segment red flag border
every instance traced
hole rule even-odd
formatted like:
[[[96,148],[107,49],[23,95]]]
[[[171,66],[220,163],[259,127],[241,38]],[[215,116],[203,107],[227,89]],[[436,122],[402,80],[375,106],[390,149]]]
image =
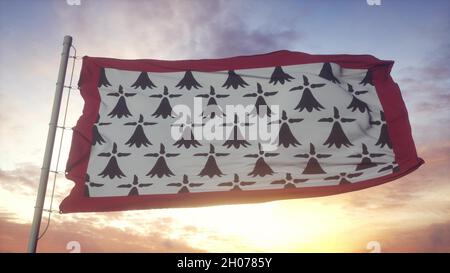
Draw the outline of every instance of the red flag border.
[[[72,143],[66,168],[66,178],[75,182],[75,186],[59,206],[62,213],[81,212],[99,212],[159,208],[195,207],[202,206],[264,202],[287,199],[315,197],[331,195],[359,190],[389,182],[404,176],[415,170],[425,162],[418,157],[413,140],[407,111],[398,86],[391,77],[390,72],[395,62],[380,60],[370,55],[312,55],[304,53],[284,50],[265,54],[217,59],[187,60],[168,61],[164,60],[125,60],[108,58],[84,57],[81,72],[79,84],[81,94],[85,102],[82,115],[73,129]],[[175,72],[188,70],[204,72],[258,68],[272,66],[283,66],[300,64],[321,63],[326,62],[335,63],[344,68],[363,69],[369,69],[372,74],[372,79],[384,111],[389,134],[391,139],[396,161],[399,166],[400,171],[389,175],[352,184],[342,185],[309,187],[290,189],[212,192],[111,197],[99,197],[89,198],[84,195],[86,173],[91,149],[92,129],[99,111],[100,97],[97,86],[101,68],[111,68],[134,71],[161,72]]]

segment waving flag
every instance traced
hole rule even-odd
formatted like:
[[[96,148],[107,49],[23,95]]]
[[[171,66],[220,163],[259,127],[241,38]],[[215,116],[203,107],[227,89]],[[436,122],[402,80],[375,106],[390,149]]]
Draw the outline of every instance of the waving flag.
[[[310,55],[298,52],[281,51],[268,54],[209,60],[164,61],[158,60],[125,60],[84,57],[79,85],[85,102],[83,113],[74,129],[72,145],[67,166],[67,177],[75,182],[75,186],[60,207],[62,212],[104,211],[173,207],[188,207],[221,204],[258,202],[282,199],[322,196],[357,190],[388,182],[405,175],[419,167],[423,162],[416,154],[406,109],[397,85],[390,76],[393,61],[382,61],[367,55]]]

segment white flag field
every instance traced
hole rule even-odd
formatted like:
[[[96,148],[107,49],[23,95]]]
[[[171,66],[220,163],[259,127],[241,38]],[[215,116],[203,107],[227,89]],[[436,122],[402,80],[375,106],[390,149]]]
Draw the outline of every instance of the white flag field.
[[[311,55],[299,52],[279,51],[267,54],[218,59],[168,61],[158,60],[124,60],[104,58],[84,57],[79,86],[85,102],[83,113],[74,129],[72,144],[66,171],[67,177],[75,182],[75,186],[59,208],[63,213],[178,207],[190,207],[223,204],[249,203],[337,194],[367,188],[395,180],[418,168],[424,161],[417,156],[406,111],[398,86],[389,75],[394,62],[380,60],[368,55]]]

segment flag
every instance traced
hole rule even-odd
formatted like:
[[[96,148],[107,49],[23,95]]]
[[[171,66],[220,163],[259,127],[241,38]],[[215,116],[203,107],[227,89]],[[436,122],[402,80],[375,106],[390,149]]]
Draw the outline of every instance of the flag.
[[[384,61],[368,55],[311,55],[298,52],[279,51],[260,55],[215,59],[169,61],[157,60],[123,60],[106,58],[84,57],[79,84],[81,94],[85,102],[83,113],[73,131],[72,144],[66,168],[66,177],[76,183],[70,194],[59,207],[62,213],[129,210],[154,208],[189,207],[224,204],[245,203],[330,195],[363,189],[391,181],[410,173],[422,164],[423,160],[417,156],[406,109],[398,86],[389,75],[394,61]]]

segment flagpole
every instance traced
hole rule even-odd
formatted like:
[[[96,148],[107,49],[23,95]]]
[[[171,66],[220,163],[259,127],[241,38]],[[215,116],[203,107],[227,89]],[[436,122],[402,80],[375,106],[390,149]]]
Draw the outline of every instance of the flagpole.
[[[48,132],[46,146],[42,165],[38,190],[34,212],[33,222],[32,222],[28,246],[28,253],[35,253],[36,251],[44,204],[48,180],[56,132],[61,102],[64,86],[67,67],[70,49],[72,45],[72,36],[65,35],[63,43],[63,49],[61,57],[58,75],[55,91],[51,116]]]

